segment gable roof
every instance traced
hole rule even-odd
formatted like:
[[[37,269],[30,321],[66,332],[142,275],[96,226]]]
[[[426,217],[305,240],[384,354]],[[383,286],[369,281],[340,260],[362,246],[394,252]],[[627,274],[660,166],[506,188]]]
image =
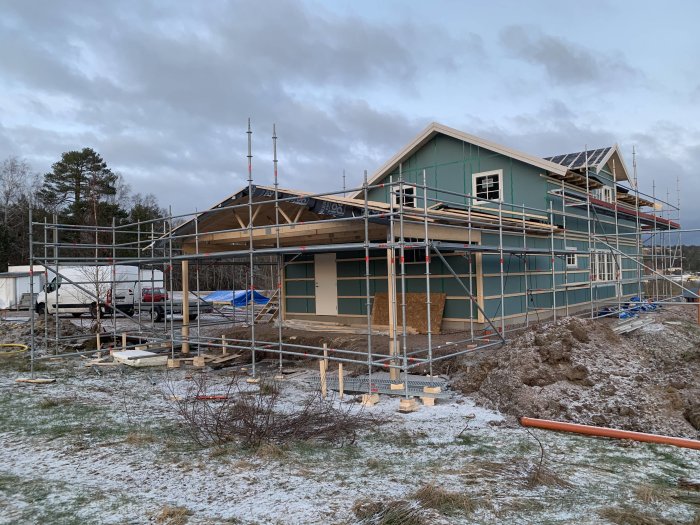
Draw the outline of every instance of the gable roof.
[[[432,121],[424,130],[373,174],[368,181],[370,185],[380,180],[397,167],[401,163],[437,135],[440,134],[470,143],[482,148],[492,151],[559,175],[565,175],[569,168],[560,164],[515,150],[488,140],[455,129]],[[350,197],[355,198],[361,195],[363,191],[358,191]]]
[[[587,167],[595,169],[596,173],[600,173],[603,168],[609,165],[608,172],[613,173],[613,164],[615,167],[615,181],[630,181],[629,175],[618,145],[615,144],[608,147],[565,154],[548,157],[544,159],[561,165],[571,169],[578,169]]]

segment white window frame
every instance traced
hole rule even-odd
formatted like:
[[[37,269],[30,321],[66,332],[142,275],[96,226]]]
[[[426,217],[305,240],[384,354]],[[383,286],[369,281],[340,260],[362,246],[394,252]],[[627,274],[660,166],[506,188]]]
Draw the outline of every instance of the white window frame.
[[[613,283],[618,281],[617,274],[620,268],[621,266],[621,256],[616,256],[608,251],[595,251],[590,254],[590,260],[591,278],[594,282],[607,283]]]
[[[492,202],[503,202],[503,170],[501,169],[482,172],[472,174],[472,190],[473,204],[476,204]],[[498,199],[479,199],[476,189],[477,187],[477,179],[483,177],[497,175],[498,189]]]
[[[410,184],[404,183],[402,187],[398,185],[395,188],[393,192],[393,204],[397,207],[401,207],[401,202],[400,198],[403,197],[403,207],[412,208],[417,208],[417,197],[418,197],[415,184]],[[412,204],[408,204],[407,201],[408,199],[412,199]],[[411,192],[407,192],[408,189]]]
[[[613,188],[609,186],[603,186],[596,189],[593,195],[598,199],[608,203],[614,203],[615,197],[615,193]]]
[[[578,250],[574,247],[566,247],[566,250],[571,250],[570,252],[565,254],[565,261],[567,269],[574,269],[578,268],[578,257],[576,251]],[[573,256],[573,262],[568,261],[570,256]]]

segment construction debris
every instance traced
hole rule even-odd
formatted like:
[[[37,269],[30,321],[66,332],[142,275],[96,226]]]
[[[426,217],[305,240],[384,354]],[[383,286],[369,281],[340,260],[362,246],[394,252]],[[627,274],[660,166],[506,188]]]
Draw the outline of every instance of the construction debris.
[[[166,366],[168,360],[168,356],[163,354],[156,354],[156,353],[144,350],[124,350],[126,351],[113,352],[112,356],[115,362],[134,367]]]

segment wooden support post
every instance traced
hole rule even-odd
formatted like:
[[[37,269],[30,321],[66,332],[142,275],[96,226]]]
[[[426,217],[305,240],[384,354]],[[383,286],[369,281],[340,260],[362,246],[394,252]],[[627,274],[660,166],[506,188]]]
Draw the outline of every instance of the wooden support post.
[[[413,412],[418,410],[419,406],[414,398],[404,398],[400,400],[399,412],[406,413]]]
[[[327,345],[325,342],[323,345],[324,364],[326,371],[328,368],[328,362],[329,364],[328,357],[328,350]]]
[[[127,348],[127,335],[126,333],[122,333],[122,350],[126,350]]]
[[[393,299],[396,293],[394,254],[394,249],[387,249],[387,253],[386,257],[387,261],[388,297],[389,348],[389,354],[395,357],[398,353],[395,343],[395,339],[396,313],[394,306]],[[400,377],[399,369],[392,366],[389,373],[391,381],[398,381]],[[390,365],[397,365],[399,361],[395,358],[390,361]]]
[[[343,363],[341,362],[338,366],[338,380],[339,398],[342,400],[344,396],[344,382],[343,367]]]
[[[222,342],[222,355],[227,355],[226,336],[224,335],[223,334],[221,338]]]
[[[371,394],[362,394],[362,405],[365,406],[372,406],[378,403],[379,401],[379,395],[375,393]]]
[[[326,399],[327,393],[326,367],[326,361],[322,360],[319,361],[320,375],[321,395],[323,399]]]
[[[101,347],[101,342],[100,331],[96,332],[96,349],[99,351]]]
[[[181,260],[182,276],[182,302],[183,300],[182,312],[183,318],[181,331],[182,337],[182,354],[188,355],[190,351],[189,337],[190,333],[189,296],[189,260]]]
[[[435,406],[436,397],[421,396],[422,403],[426,406]],[[425,386],[422,391],[427,394],[439,394],[441,391],[441,387],[433,387]]]

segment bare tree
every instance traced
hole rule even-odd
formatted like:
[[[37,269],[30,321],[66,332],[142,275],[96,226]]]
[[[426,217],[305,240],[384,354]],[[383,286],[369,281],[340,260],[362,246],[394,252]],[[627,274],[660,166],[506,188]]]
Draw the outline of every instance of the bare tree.
[[[30,185],[32,180],[30,172],[31,168],[27,162],[15,156],[10,156],[1,163],[0,168],[0,204],[2,205],[3,219],[3,225],[7,228],[9,221],[9,216],[11,207]]]
[[[85,304],[94,304],[94,309],[91,305],[91,313],[95,319],[94,332],[102,332],[102,311],[101,304],[105,303],[109,293],[112,289],[112,266],[82,266],[79,271],[82,283],[79,285],[90,293],[86,295]]]

